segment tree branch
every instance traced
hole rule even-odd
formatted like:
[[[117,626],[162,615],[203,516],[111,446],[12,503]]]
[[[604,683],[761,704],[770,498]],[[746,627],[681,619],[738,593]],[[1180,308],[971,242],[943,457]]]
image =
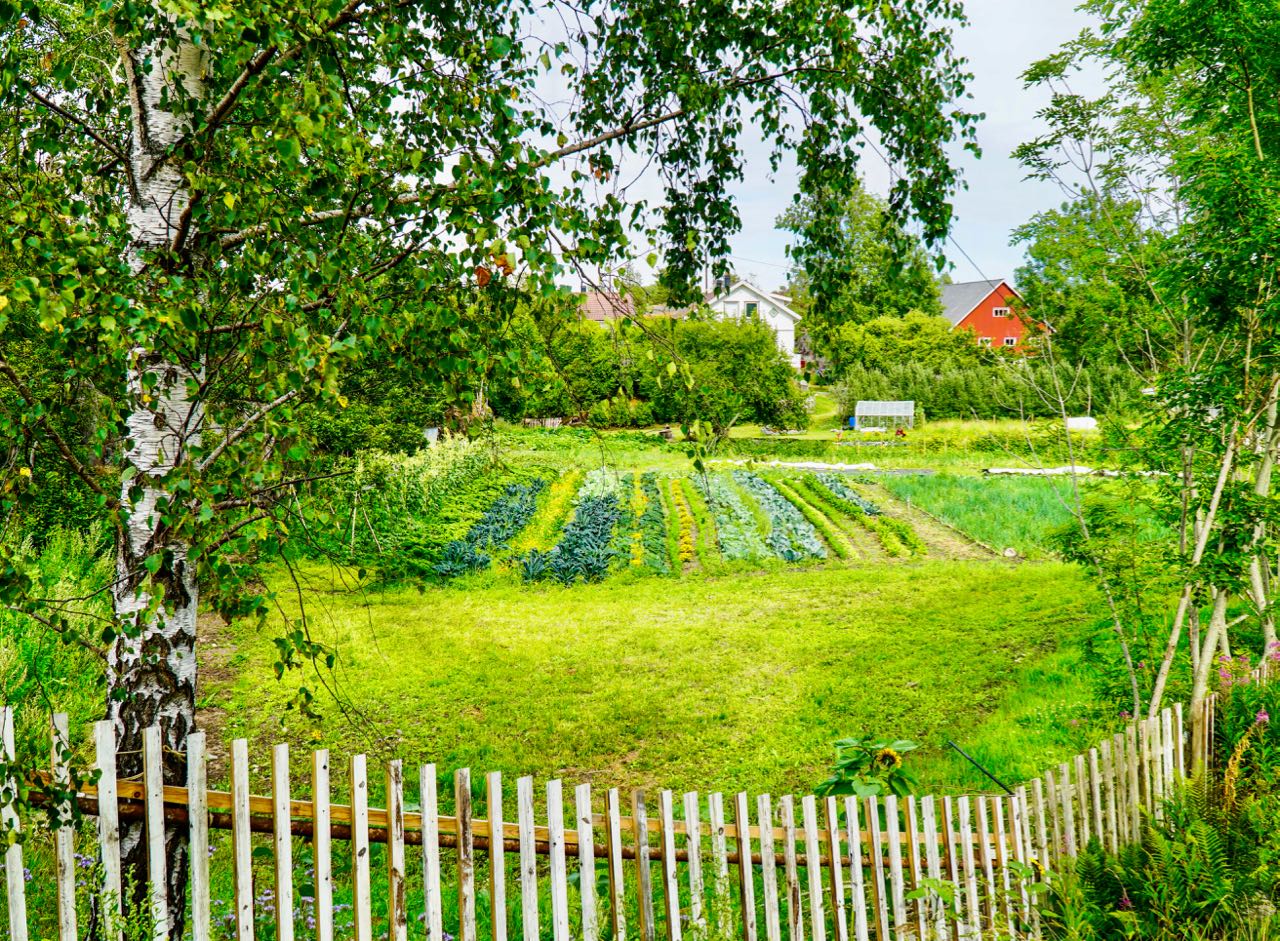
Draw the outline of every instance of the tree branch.
[[[262,406],[253,413],[240,425],[226,436],[197,466],[198,471],[203,472],[210,466],[225,452],[227,448],[249,431],[256,423],[272,411],[295,398],[300,394],[299,390],[291,390]]]
[[[28,88],[28,94],[37,102],[60,117],[78,127],[90,138],[106,150],[116,159],[127,163],[124,153],[118,148],[108,141],[92,127],[83,120],[32,88]]]

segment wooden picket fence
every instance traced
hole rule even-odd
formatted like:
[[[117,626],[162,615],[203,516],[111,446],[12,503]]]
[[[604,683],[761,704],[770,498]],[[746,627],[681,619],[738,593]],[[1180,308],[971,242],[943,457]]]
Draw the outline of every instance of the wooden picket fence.
[[[475,814],[470,771],[454,772],[452,815],[440,813],[436,767],[427,763],[417,770],[417,811],[408,811],[404,764],[392,760],[384,770],[385,808],[369,807],[370,776],[365,755],[349,758],[349,803],[333,803],[329,752],[313,753],[306,796],[295,796],[287,745],[271,752],[270,795],[252,794],[247,741],[231,745],[229,792],[208,789],[205,735],[190,736],[185,788],[162,784],[160,729],[144,732],[141,780],[119,779],[113,726],[105,721],[95,726],[97,784],[76,791],[81,812],[94,818],[102,884],[92,889],[111,906],[121,898],[120,830],[122,821],[145,821],[152,922],[160,939],[172,905],[185,905],[191,941],[211,940],[210,830],[230,830],[232,836],[234,937],[254,941],[256,880],[269,878],[264,866],[254,866],[254,833],[269,841],[276,941],[298,939],[294,841],[310,844],[314,923],[306,932],[319,941],[334,941],[334,871],[349,872],[354,941],[374,941],[372,844],[385,844],[385,909],[377,924],[390,940],[477,941],[476,891],[488,888],[489,937],[505,941],[513,924],[523,939],[602,941],[738,937],[750,941],[853,941],[1031,936],[1038,928],[1031,885],[1095,838],[1112,851],[1139,839],[1144,815],[1160,816],[1162,801],[1187,770],[1191,744],[1180,704],[1127,729],[1008,794],[906,797],[769,797],[684,794],[631,792],[627,809],[617,788],[597,795],[587,783],[575,787],[569,808],[559,779],[545,783],[543,820],[536,820],[534,779],[518,778],[513,820],[499,772],[485,775],[485,817]],[[53,833],[59,941],[78,938],[74,845],[89,836],[66,824]],[[10,941],[29,941],[22,842],[12,842],[4,852]],[[187,828],[191,887],[185,900],[165,897],[165,827]],[[53,720],[52,778],[69,782],[66,718]],[[1215,697],[1209,697],[1201,723],[1198,754],[1211,754]],[[409,911],[410,847],[420,856],[421,905]],[[13,712],[0,708],[4,757],[13,761]],[[444,886],[456,892],[456,921],[445,932]],[[5,829],[24,825],[7,799],[1,807]],[[549,886],[549,920],[539,895]],[[1253,672],[1258,682],[1270,678],[1266,667]],[[18,781],[0,781],[10,793]]]

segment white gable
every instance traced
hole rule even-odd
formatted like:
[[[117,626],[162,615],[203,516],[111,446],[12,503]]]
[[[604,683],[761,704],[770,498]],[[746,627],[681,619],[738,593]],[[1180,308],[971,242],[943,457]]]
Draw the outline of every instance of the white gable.
[[[769,326],[775,332],[779,349],[790,357],[794,365],[799,365],[795,350],[795,330],[800,318],[780,296],[765,292],[745,282],[739,281],[732,285],[728,292],[715,296],[707,304],[714,312],[725,317],[748,318],[758,319]]]

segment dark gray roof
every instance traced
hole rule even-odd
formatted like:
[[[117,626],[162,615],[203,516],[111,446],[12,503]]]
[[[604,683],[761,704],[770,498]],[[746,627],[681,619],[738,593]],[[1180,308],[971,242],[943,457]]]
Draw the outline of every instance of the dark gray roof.
[[[953,327],[957,326],[982,300],[1002,283],[1001,279],[941,285],[941,301],[943,308],[943,316],[947,318]]]

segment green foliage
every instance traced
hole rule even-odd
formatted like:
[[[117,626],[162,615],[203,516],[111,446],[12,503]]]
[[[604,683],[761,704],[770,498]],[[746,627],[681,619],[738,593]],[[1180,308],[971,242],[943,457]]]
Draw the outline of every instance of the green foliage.
[[[1002,356],[996,364],[967,366],[945,365],[935,368],[906,358],[876,370],[853,364],[840,374],[836,392],[844,416],[852,415],[858,400],[913,400],[916,404],[916,420],[945,418],[984,419],[1007,417],[1030,418],[1060,416],[1060,404],[1041,393],[1054,388],[1054,378],[1047,363]],[[1138,380],[1130,370],[1118,366],[1057,367],[1069,414],[1120,414],[1134,407],[1140,399]]]
[[[580,491],[573,517],[565,527],[557,545],[542,559],[524,561],[522,573],[528,582],[548,577],[565,585],[571,585],[579,580],[586,582],[600,581],[607,575],[614,553],[611,544],[614,527],[622,516],[622,509],[616,491],[608,488],[609,475],[602,474],[589,478]]]
[[[640,479],[645,501],[644,509],[638,523],[640,529],[644,564],[655,571],[664,574],[671,570],[667,541],[667,528],[663,502],[660,494],[657,475],[652,472],[642,474]]]
[[[843,739],[836,742],[837,760],[830,777],[815,787],[815,793],[821,796],[833,795],[837,796],[850,795],[862,797],[892,794],[902,798],[912,794],[918,784],[905,764],[905,756],[918,748],[916,743],[906,740],[884,741],[868,737]]]
[[[757,518],[745,504],[743,498],[723,474],[713,473],[696,477],[695,482],[702,492],[708,506],[713,514],[722,556],[728,561],[752,560],[757,561],[770,557],[770,553],[765,544]]]
[[[448,543],[441,552],[439,560],[433,568],[434,574],[446,578],[481,570],[488,566],[493,552],[507,549],[511,540],[527,525],[537,508],[539,496],[546,486],[545,480],[539,478],[528,484],[515,483],[508,485],[504,492],[472,527],[465,538]]]
[[[849,559],[853,554],[853,548],[845,534],[838,529],[827,516],[807,499],[809,494],[801,481],[790,481],[774,478],[772,483],[804,516],[807,521],[820,533],[824,542],[839,559]]]
[[[950,322],[938,314],[927,314],[914,310],[902,316],[879,316],[868,320],[844,323],[835,328],[827,345],[831,370],[836,377],[855,367],[878,372],[890,371],[905,364],[913,364],[936,374],[946,370],[960,370],[976,367],[999,354],[983,351],[968,332],[954,330]]]
[[[804,198],[784,212],[778,221],[779,226],[799,237],[788,249],[799,268],[791,295],[816,353],[833,357],[835,339],[845,325],[863,323],[878,317],[899,318],[913,311],[933,316],[941,313],[938,284],[920,242],[903,230],[882,199],[868,192],[859,181],[846,189]]]

